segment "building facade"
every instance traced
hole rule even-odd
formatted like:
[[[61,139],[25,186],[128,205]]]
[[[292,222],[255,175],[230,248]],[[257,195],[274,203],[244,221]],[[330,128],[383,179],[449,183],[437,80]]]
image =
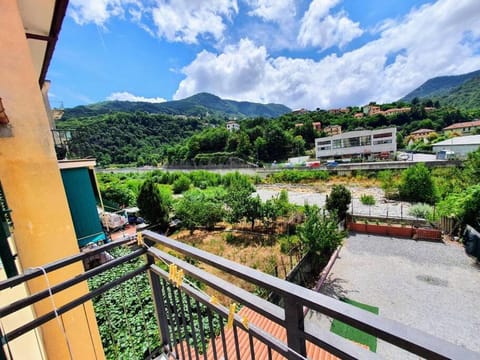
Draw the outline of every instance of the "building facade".
[[[433,151],[437,154],[443,150],[453,152],[456,158],[463,159],[467,157],[469,153],[476,151],[480,148],[480,135],[471,135],[465,136],[456,137],[439,142],[432,145]]]
[[[446,133],[450,133],[454,132],[459,134],[460,135],[470,134],[474,131],[480,129],[480,119],[478,119],[473,121],[467,122],[456,123],[444,128],[443,131]]]
[[[235,121],[229,121],[226,123],[226,127],[229,132],[232,132],[240,130],[240,125]]]
[[[322,138],[317,138],[315,141],[316,159],[321,159],[350,157],[356,157],[371,158],[378,154],[387,153],[391,154],[395,152],[397,147],[396,140],[396,134],[397,130],[394,126],[393,128],[370,130],[363,130],[347,132],[340,134]]]
[[[16,250],[17,256],[16,260],[19,272],[79,253],[77,239],[57,159],[51,130],[53,121],[47,95],[48,83],[45,78],[68,4],[67,0],[23,1],[2,1],[0,16],[0,48],[2,55],[0,59],[0,95],[7,120],[0,124],[0,179],[14,226],[10,239]],[[24,349],[27,354],[14,357],[20,359],[67,359],[72,357],[78,359],[103,359],[104,355],[91,301],[61,316],[63,329],[53,320],[41,327],[41,336],[30,343],[12,342],[12,352],[16,354]],[[66,291],[56,293],[53,297],[57,308],[90,291],[85,281]],[[77,263],[47,275],[51,286],[84,273],[84,267]],[[42,277],[29,281],[24,290],[27,294],[33,294],[45,289],[46,280]],[[52,302],[47,300],[38,303],[31,310],[31,314],[45,314],[52,311]],[[11,293],[12,299],[2,293],[0,307],[15,301],[16,294]],[[16,327],[3,317],[2,326],[8,331]],[[65,333],[69,334],[69,345],[65,340]]]

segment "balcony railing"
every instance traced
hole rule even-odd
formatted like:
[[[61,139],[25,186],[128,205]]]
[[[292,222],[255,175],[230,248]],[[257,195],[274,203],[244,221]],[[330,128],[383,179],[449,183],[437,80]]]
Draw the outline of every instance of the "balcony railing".
[[[0,352],[0,359],[8,359],[12,356],[9,344],[26,333],[86,302],[116,288],[126,281],[140,275],[148,274],[151,286],[151,300],[145,300],[154,302],[158,326],[159,352],[150,351],[142,357],[146,359],[160,358],[197,359],[269,359],[278,358],[295,359],[318,358],[319,352],[328,352],[342,359],[372,359],[380,356],[350,341],[328,331],[309,326],[303,315],[306,307],[357,328],[417,355],[429,359],[478,359],[480,354],[473,352],[397,322],[373,314],[345,303],[228,260],[150,231],[143,231],[142,241],[127,255],[117,258],[68,280],[0,308],[0,320],[20,310],[90,278],[145,255],[146,260],[138,267],[48,313],[44,314],[13,329],[3,329],[1,336],[3,352]],[[83,253],[46,265],[41,269],[34,269],[0,283],[0,291],[13,287],[49,272],[125,244],[126,240],[102,245],[87,253]],[[283,298],[283,308],[275,305],[197,266],[197,262],[232,275],[249,283],[275,293]],[[243,306],[237,314],[219,303],[226,298]],[[264,325],[267,321],[276,333],[267,332]],[[220,302],[211,296],[212,292],[223,295]],[[194,327],[193,318],[200,320]],[[142,339],[144,333],[138,332],[137,336]],[[179,276],[180,268],[184,273],[185,277]]]

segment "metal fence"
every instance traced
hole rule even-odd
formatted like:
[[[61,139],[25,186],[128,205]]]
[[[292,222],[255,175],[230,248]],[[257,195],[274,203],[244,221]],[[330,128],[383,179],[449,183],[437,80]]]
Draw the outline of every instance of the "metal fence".
[[[154,303],[157,316],[159,335],[163,358],[194,359],[269,359],[276,358],[297,359],[316,358],[315,351],[326,351],[343,359],[362,359],[379,358],[376,354],[326,330],[310,330],[305,327],[303,311],[304,306],[355,327],[420,356],[431,359],[478,359],[480,355],[402,324],[376,315],[313,291],[198,249],[150,231],[143,231],[143,244],[127,255],[115,259],[43,291],[28,296],[0,309],[0,319],[91,277],[146,254],[148,259],[138,268],[122,275],[49,313],[45,314],[25,323],[14,329],[7,329],[1,333],[2,349],[0,359],[10,359],[9,343],[27,332],[112,289],[140,274],[149,274],[151,286],[151,299]],[[277,294],[283,298],[283,307],[275,305],[197,266],[197,261]],[[119,241],[98,247],[89,254],[79,254],[44,266],[45,273],[56,270],[83,259],[88,256],[123,244]],[[0,291],[43,275],[42,271],[37,269],[4,281],[0,282]],[[273,335],[250,319],[254,313],[275,325],[283,336]],[[230,299],[228,304],[221,304],[204,290],[208,287]],[[243,307],[237,314],[234,310],[233,302]],[[139,331],[136,335],[135,341],[141,341],[143,333]],[[200,320],[198,327],[192,324],[194,319]],[[155,354],[149,353],[144,358],[152,359]],[[173,256],[172,252],[181,256]]]

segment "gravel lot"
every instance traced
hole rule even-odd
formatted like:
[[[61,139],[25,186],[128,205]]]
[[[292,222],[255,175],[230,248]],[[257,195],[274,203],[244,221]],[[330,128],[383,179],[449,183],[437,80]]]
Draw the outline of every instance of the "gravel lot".
[[[346,296],[357,301],[378,307],[381,316],[395,320],[475,351],[480,353],[480,267],[474,260],[465,254],[463,247],[455,243],[443,244],[360,234],[353,234],[346,241],[322,291],[329,296],[339,297]],[[388,359],[419,359],[417,357],[389,344],[378,340],[377,354]],[[330,325],[330,318],[309,312],[309,322],[328,329]]]
[[[352,203],[349,212],[355,215],[367,215],[389,217],[393,217],[414,218],[408,215],[411,204],[399,201],[393,201],[385,199],[383,190],[377,187],[363,187],[354,185],[346,186],[352,192]],[[278,195],[282,189],[287,189],[290,202],[299,205],[305,205],[305,203],[322,207],[325,205],[326,196],[330,191],[330,189],[317,191],[313,186],[303,185],[261,185],[257,187],[257,193],[263,201],[267,200]],[[361,194],[371,195],[376,199],[376,204],[372,206],[363,205],[360,200]]]

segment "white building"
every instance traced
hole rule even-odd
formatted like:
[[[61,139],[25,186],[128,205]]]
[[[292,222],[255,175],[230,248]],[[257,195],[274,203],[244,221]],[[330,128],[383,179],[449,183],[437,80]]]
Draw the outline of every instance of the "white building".
[[[229,121],[226,123],[226,127],[228,131],[233,132],[231,131],[236,131],[240,130],[240,125],[235,121]]]
[[[480,148],[480,135],[472,135],[466,136],[456,137],[439,142],[432,145],[434,151],[437,155],[441,150],[452,151],[455,153],[455,158],[466,158],[468,153],[473,152]]]
[[[391,128],[370,130],[363,130],[347,132],[329,137],[319,138],[315,140],[316,159],[329,158],[362,157],[372,158],[378,155],[383,156],[393,154],[396,150],[396,127]]]

